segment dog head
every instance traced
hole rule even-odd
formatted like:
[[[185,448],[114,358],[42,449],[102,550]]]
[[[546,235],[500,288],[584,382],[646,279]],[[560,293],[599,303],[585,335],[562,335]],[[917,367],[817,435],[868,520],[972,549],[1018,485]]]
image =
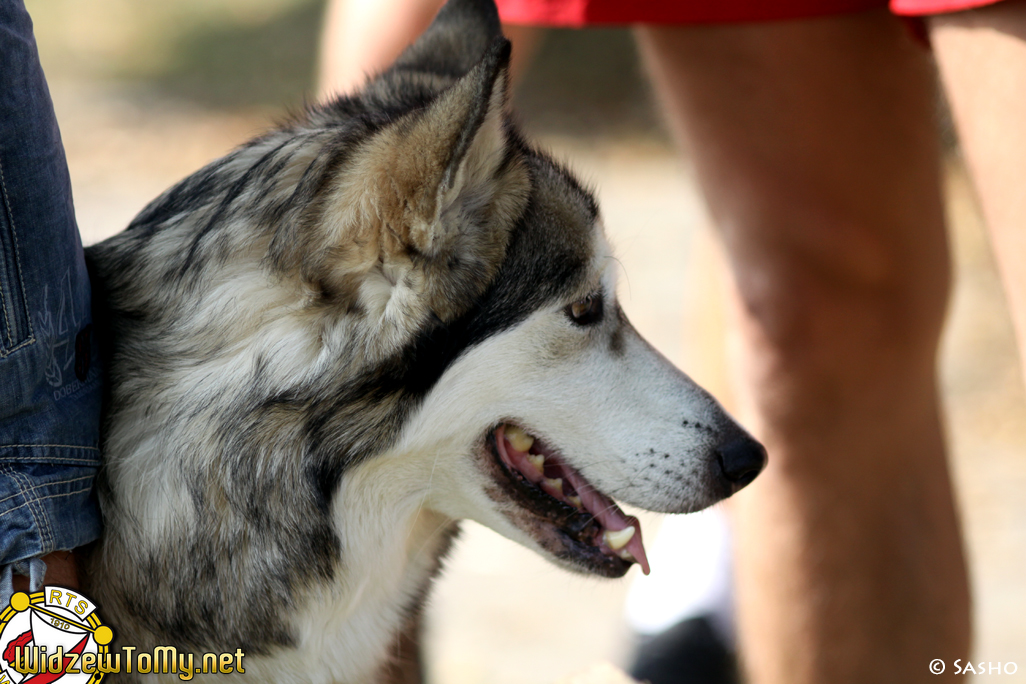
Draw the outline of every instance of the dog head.
[[[508,43],[501,35],[492,2],[450,0],[426,34],[364,92],[372,98],[440,74],[463,74],[431,103],[366,152],[380,164],[361,194],[372,199],[378,217],[407,212],[402,218],[381,220],[396,229],[373,228],[372,234],[395,236],[393,259],[403,263],[382,289],[375,315],[384,321],[397,301],[419,302],[405,310],[418,312],[401,328],[417,338],[425,355],[410,362],[431,380],[393,451],[430,466],[427,482],[418,485],[430,507],[454,518],[472,518],[575,569],[617,577],[635,560],[649,571],[637,520],[622,513],[612,498],[653,511],[680,513],[700,510],[746,486],[765,464],[765,451],[733,421],[709,395],[647,344],[630,324],[616,300],[616,263],[604,236],[596,200],[566,169],[524,143],[507,119]]]
[[[145,523],[193,537],[202,533],[197,520],[218,519],[220,539],[242,534],[255,519],[266,530],[287,529],[290,533],[265,537],[280,557],[321,549],[330,568],[354,505],[426,507],[449,517],[474,519],[574,569],[618,577],[636,560],[648,569],[637,521],[621,513],[613,498],[653,511],[681,513],[704,508],[745,486],[763,467],[766,453],[706,393],[641,339],[616,302],[615,268],[595,200],[563,167],[525,143],[507,114],[509,49],[490,1],[450,0],[424,36],[359,93],[315,108],[198,172],[151,203],[125,232],[89,250],[90,264],[111,312],[113,351],[105,478],[126,508],[147,512]],[[311,523],[330,513],[336,530]]]

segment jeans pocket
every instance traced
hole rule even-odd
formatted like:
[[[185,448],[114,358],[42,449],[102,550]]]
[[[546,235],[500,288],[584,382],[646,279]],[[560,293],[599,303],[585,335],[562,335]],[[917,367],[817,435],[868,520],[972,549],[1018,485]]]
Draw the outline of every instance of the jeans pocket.
[[[2,158],[0,160],[0,240],[0,356],[4,356],[32,340],[32,332],[20,261],[16,228],[4,178]]]

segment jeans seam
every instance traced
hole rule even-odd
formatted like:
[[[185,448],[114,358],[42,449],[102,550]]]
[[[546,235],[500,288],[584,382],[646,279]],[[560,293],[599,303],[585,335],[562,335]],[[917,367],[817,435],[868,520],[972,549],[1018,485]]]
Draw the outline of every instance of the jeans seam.
[[[26,487],[24,486],[17,492],[1,499],[0,504],[5,502],[20,495],[24,495],[37,489],[76,482],[83,480],[92,479],[94,475],[88,475],[81,477],[39,484]],[[12,477],[16,477],[15,473],[11,473]],[[16,507],[8,510],[15,510],[19,507]],[[1,515],[7,511],[0,511]]]
[[[12,227],[11,233],[13,239],[14,231],[13,217],[11,214],[3,171],[2,163],[0,163],[0,191],[3,195],[4,208],[10,218]],[[3,310],[7,343],[13,346],[14,342],[11,332],[11,325],[7,310],[5,298],[0,290],[0,306]],[[6,352],[0,347],[0,355],[6,356]]]
[[[21,267],[17,233],[13,212],[11,208],[3,170],[3,166],[0,162],[0,189],[3,195],[4,206],[10,220],[13,243],[13,258],[21,291],[21,297],[26,306],[26,312],[27,337],[21,343],[6,351],[0,350],[0,356],[5,356],[14,351],[34,342],[34,334],[30,315],[27,305],[27,299]],[[7,329],[7,336],[10,344],[14,346],[14,340],[11,334],[11,328],[5,300],[0,295],[0,304],[3,308],[3,314]]]
[[[98,467],[99,463],[96,459],[86,458],[68,458],[50,457],[8,458],[0,457],[0,463],[27,464],[43,465],[67,463],[81,465],[87,467]]]
[[[7,509],[6,511],[0,512],[0,518],[19,509],[23,509],[31,504],[38,501],[44,501],[48,498],[60,498],[63,496],[73,496],[76,494],[80,494],[84,491],[88,491],[93,487],[82,487],[81,489],[77,489],[74,491],[65,491],[58,494],[46,494],[46,496],[38,496],[30,501],[26,501],[25,504],[20,504],[11,509]],[[36,519],[34,515],[32,519]]]
[[[80,489],[68,492],[52,494],[36,498],[6,511],[0,512],[0,518],[5,515],[36,502],[40,502],[45,500],[74,495],[90,491],[91,487],[85,487]],[[43,528],[37,524],[37,527]]]
[[[0,349],[0,358],[3,358],[14,352],[35,342],[34,336],[30,336],[22,342],[17,345],[6,350]],[[4,306],[5,309],[4,314],[6,321],[6,307]]]
[[[41,507],[41,501],[49,497],[31,498],[25,496],[25,503],[7,510],[5,514],[27,506],[35,527],[39,532],[41,542],[44,550],[49,548],[53,545],[52,532],[46,523],[45,514]],[[11,478],[20,482],[22,487],[22,494],[31,491],[37,487],[31,487],[29,479],[23,474],[17,472],[12,468],[9,473]],[[41,516],[44,520],[40,520]]]
[[[95,451],[99,451],[98,447],[76,445],[56,444],[0,444],[0,449],[11,448],[64,448],[90,450]]]

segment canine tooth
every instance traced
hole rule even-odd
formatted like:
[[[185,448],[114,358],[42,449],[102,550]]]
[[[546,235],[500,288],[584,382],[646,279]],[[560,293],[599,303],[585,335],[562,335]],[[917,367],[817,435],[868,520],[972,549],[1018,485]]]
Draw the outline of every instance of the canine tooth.
[[[630,551],[626,549],[621,550],[616,553],[620,558],[626,561],[632,562],[636,562],[636,560],[630,552]]]
[[[583,503],[580,497],[575,495],[571,495],[566,498],[572,505],[579,509],[583,509]]]
[[[540,473],[544,473],[544,469],[545,457],[540,454],[530,454],[527,455],[527,459]]]
[[[548,485],[552,489],[556,491],[560,495],[562,495],[562,491],[563,483],[561,478],[544,478],[543,483]]]
[[[534,442],[534,438],[526,433],[519,427],[508,424],[505,430],[505,435],[515,450],[522,452],[526,452],[530,449]]]
[[[634,526],[629,526],[620,531],[605,530],[603,537],[606,544],[614,551],[619,551],[625,547],[628,542],[632,539],[636,531]]]

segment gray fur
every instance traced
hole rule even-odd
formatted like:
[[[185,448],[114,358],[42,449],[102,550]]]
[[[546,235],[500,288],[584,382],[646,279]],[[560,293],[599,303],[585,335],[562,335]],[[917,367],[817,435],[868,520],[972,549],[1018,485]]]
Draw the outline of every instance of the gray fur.
[[[123,643],[145,648],[167,643],[195,652],[244,650],[250,657],[287,652],[299,643],[294,614],[320,592],[356,581],[348,572],[355,550],[344,546],[334,516],[342,486],[360,466],[391,449],[439,380],[468,353],[543,309],[562,306],[592,288],[597,212],[595,200],[567,171],[522,141],[506,111],[509,50],[491,2],[451,0],[424,37],[358,94],[315,107],[188,177],[146,207],[125,232],[87,250],[109,354],[110,390],[105,419],[105,462],[98,487],[107,530],[87,562],[88,588]],[[448,529],[430,538],[431,561],[412,592],[394,599],[414,613],[453,533]],[[613,304],[603,349],[622,357],[636,334]]]
[[[594,201],[561,169],[526,146],[506,121],[508,167],[516,162],[529,168],[532,189],[521,218],[510,227],[508,259],[489,281],[471,255],[449,254],[428,265],[451,276],[445,299],[468,303],[458,311],[433,311],[416,336],[394,353],[368,364],[358,345],[342,348],[302,381],[283,386],[267,369],[267,359],[260,357],[219,394],[186,402],[166,400],[174,370],[207,363],[227,353],[235,341],[223,326],[233,326],[231,300],[209,320],[197,320],[195,312],[229,265],[256,269],[314,319],[359,321],[366,316],[352,290],[339,289],[324,267],[339,246],[325,242],[318,225],[329,186],[345,173],[354,149],[404,116],[418,113],[475,61],[454,52],[472,19],[454,17],[455,3],[417,45],[363,93],[316,108],[200,170],[149,204],[124,232],[86,251],[105,309],[104,323],[110,332],[111,373],[107,425],[122,427],[130,411],[153,421],[124,444],[108,442],[100,493],[108,529],[90,564],[96,598],[130,642],[140,645],[170,642],[184,647],[262,652],[289,646],[293,638],[282,619],[298,590],[334,578],[346,560],[329,520],[330,499],[348,467],[388,447],[406,418],[444,370],[466,348],[511,325],[537,305],[571,290],[588,255],[578,255],[594,217]],[[165,537],[151,538],[118,506],[119,453],[148,437],[164,440],[163,457],[181,463],[177,483],[188,490],[191,510],[180,514],[193,524],[174,525]],[[491,90],[508,59],[508,42],[495,36],[478,76],[469,116],[444,161],[447,185],[486,109]],[[553,250],[535,237],[563,233],[566,244]],[[543,209],[554,201],[566,207],[558,219]],[[421,53],[435,55],[429,65],[412,61]],[[525,272],[532,280],[531,293],[522,285]],[[298,293],[305,286],[315,293],[305,298]],[[483,22],[494,35],[494,17]],[[557,231],[543,224],[560,219]]]

